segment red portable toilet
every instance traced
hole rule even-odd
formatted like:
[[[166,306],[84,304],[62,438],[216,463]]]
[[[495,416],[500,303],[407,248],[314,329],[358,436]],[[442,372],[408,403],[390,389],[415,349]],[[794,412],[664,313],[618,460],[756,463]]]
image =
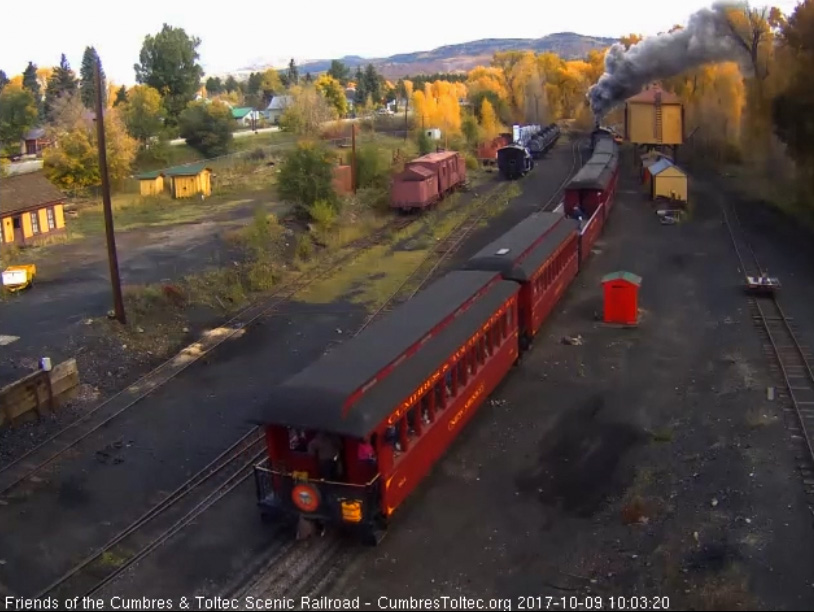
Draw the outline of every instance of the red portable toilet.
[[[630,272],[620,271],[608,274],[601,279],[604,297],[604,315],[603,319],[605,323],[629,325],[636,325],[638,321],[638,294],[642,278]]]

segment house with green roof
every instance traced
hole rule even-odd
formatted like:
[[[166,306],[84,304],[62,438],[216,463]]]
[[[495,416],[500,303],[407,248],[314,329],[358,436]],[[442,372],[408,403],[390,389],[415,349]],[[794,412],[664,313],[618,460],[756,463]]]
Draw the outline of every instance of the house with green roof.
[[[260,118],[259,112],[250,107],[237,107],[231,109],[232,117],[241,125],[249,127],[258,122]]]

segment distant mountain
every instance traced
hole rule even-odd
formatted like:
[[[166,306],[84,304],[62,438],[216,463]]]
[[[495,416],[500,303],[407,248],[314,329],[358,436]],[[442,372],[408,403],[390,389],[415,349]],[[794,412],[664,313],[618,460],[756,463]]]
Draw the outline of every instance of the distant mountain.
[[[384,58],[365,58],[353,55],[338,58],[346,65],[354,69],[358,66],[372,63],[387,78],[397,78],[410,75],[444,72],[467,71],[478,65],[487,65],[496,51],[529,50],[539,53],[554,52],[566,59],[584,57],[591,49],[604,48],[619,41],[615,38],[588,36],[571,32],[553,33],[538,39],[485,39],[440,47],[433,50],[399,54]],[[287,61],[281,62],[275,58],[267,62],[258,57],[249,65],[233,72],[236,76],[273,67],[281,69],[287,67]],[[329,70],[331,60],[311,60],[298,63],[300,75],[310,72],[315,74]]]

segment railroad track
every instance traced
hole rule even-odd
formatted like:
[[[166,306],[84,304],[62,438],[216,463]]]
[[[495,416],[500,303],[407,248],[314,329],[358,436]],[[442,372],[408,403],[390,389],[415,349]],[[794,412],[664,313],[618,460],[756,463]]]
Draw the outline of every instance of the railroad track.
[[[290,597],[297,601],[302,597],[315,597],[325,592],[354,559],[359,549],[359,544],[346,541],[339,534],[327,533],[322,537],[291,543],[275,549],[250,573],[248,578],[227,589],[223,596],[243,600],[248,596],[275,598]],[[502,195],[499,187],[490,193],[478,208],[462,219],[377,310],[373,312],[352,337],[357,336],[375,320],[396,306],[400,301],[400,296],[412,297],[428,282],[441,264],[453,254],[478,225],[490,208],[492,203]],[[572,145],[572,165],[568,175],[548,201],[539,209],[544,211],[550,209],[565,186],[581,164],[580,140]],[[253,581],[252,576],[261,576]]]
[[[7,495],[81,442],[177,376],[192,364],[199,361],[229,339],[234,338],[251,324],[270,313],[316,282],[324,278],[356,257],[363,251],[377,244],[394,232],[399,231],[416,221],[417,217],[400,217],[374,233],[349,245],[338,255],[317,268],[301,274],[264,299],[245,308],[218,328],[203,336],[199,341],[184,349],[174,357],[164,362],[134,383],[110,397],[14,461],[0,468],[0,498]]]
[[[557,189],[547,201],[538,208],[539,211],[546,212],[551,212],[559,204],[558,199],[562,194],[566,186],[573,176],[578,172],[582,165],[582,157],[581,146],[585,139],[583,138],[576,138],[571,145],[572,161],[571,167],[563,180],[558,186]]]
[[[430,280],[443,263],[448,261],[478,226],[489,210],[491,206],[501,195],[502,190],[499,185],[487,195],[484,200],[454,226],[446,236],[435,245],[427,255],[411,273],[381,305],[368,317],[364,323],[352,336],[356,337],[374,321],[390,311],[405,300],[414,297]]]
[[[785,388],[778,396],[787,403],[786,414],[791,417],[787,422],[793,441],[799,445],[800,454],[797,458],[797,465],[802,477],[805,491],[809,496],[814,496],[814,377],[811,351],[800,342],[792,318],[787,315],[776,295],[766,296],[749,296],[749,306],[753,321],[762,335],[764,352],[772,362],[772,372],[783,381]],[[728,209],[721,207],[724,217],[743,275],[762,276],[766,274],[752,246],[747,239],[734,206]]]
[[[131,566],[151,553],[251,475],[251,466],[265,454],[264,440],[257,427],[250,431],[203,469],[188,480],[120,532],[105,544],[78,563],[36,595],[37,599],[56,597],[63,600],[78,596],[89,596],[97,592]]]

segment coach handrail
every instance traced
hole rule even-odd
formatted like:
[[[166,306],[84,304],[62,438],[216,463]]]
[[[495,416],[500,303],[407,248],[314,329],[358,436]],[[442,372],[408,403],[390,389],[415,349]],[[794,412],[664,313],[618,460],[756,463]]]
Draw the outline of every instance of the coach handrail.
[[[327,484],[349,487],[364,488],[371,485],[380,478],[380,474],[377,473],[371,480],[365,483],[361,484],[336,481],[333,481],[322,478],[309,478],[309,482],[321,482]],[[273,475],[295,479],[291,471],[283,471],[271,469],[263,466],[269,459],[264,459],[263,462],[259,463],[254,466],[256,470],[268,473]]]

